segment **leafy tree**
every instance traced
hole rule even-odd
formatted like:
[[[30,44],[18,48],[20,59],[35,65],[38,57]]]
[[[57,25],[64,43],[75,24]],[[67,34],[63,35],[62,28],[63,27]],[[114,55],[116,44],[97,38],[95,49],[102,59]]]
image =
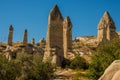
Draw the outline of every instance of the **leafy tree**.
[[[0,55],[0,80],[9,80],[7,79],[11,80],[15,80],[17,76],[19,76],[20,73],[19,64],[15,63],[13,60],[9,61],[2,55]]]
[[[89,65],[88,62],[83,58],[79,56],[81,55],[76,55],[74,59],[71,61],[70,68],[75,69],[87,69]]]
[[[94,54],[96,54],[92,56],[92,63],[90,65],[88,73],[89,78],[93,79],[91,80],[96,80],[102,75],[104,71],[114,60],[119,59],[120,59],[120,39],[115,39],[113,40],[109,43],[101,45]]]
[[[0,55],[0,80],[49,80],[49,79],[53,73],[54,72],[54,68],[53,65],[49,62],[45,62],[47,63],[42,62],[42,58],[40,54],[38,53],[37,53],[33,55],[22,52],[23,53],[18,53],[17,58],[13,60],[8,61],[4,56]]]
[[[62,63],[61,67],[64,68],[69,68],[71,63],[72,62],[68,59],[64,58],[62,62]]]

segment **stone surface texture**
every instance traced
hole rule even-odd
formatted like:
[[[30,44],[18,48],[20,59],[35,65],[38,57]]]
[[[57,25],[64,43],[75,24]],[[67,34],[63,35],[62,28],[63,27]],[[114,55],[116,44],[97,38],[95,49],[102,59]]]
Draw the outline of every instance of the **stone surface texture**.
[[[12,26],[13,25],[10,25],[8,37],[8,45],[12,46],[13,33],[13,29],[14,30]]]
[[[104,74],[97,80],[120,80],[120,60],[115,60],[105,71]]]
[[[70,20],[70,18],[68,17],[64,20],[59,9],[57,5],[56,4],[50,12],[48,20],[48,28],[46,42],[46,47],[44,57],[43,61],[44,59],[44,62],[47,58],[48,60],[48,56],[51,60],[51,62],[57,65],[61,65],[62,62],[64,58],[64,51],[67,51],[68,48],[71,48],[72,43],[68,43],[73,41],[71,41],[72,35],[71,30],[72,26]],[[70,39],[70,41],[68,40],[66,39]],[[66,42],[66,44],[63,43]]]
[[[63,43],[64,53],[64,57],[67,58],[68,52],[71,52],[72,50],[72,25],[71,21],[69,17],[66,17],[63,22]]]
[[[118,34],[116,32],[116,27],[114,22],[112,18],[108,12],[106,11],[100,21],[98,25],[98,34],[97,38],[98,42],[107,41],[109,41],[115,38],[118,38]]]
[[[27,29],[25,29],[24,34],[23,40],[23,44],[26,45],[28,42],[28,34]]]

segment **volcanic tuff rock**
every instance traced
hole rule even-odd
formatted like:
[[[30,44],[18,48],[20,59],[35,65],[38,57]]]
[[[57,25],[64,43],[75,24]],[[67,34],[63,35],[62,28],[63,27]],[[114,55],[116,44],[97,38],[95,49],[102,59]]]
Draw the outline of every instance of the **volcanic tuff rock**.
[[[115,24],[109,13],[106,11],[100,21],[98,25],[98,34],[97,38],[98,42],[102,42],[103,40],[103,42],[113,40],[111,39],[118,38],[118,34],[116,33],[116,29]]]
[[[69,17],[66,17],[63,22],[63,43],[64,53],[64,57],[67,58],[69,56],[67,56],[69,51],[70,53],[72,50],[72,25],[71,21]]]
[[[115,60],[105,71],[103,75],[98,79],[100,80],[120,80],[120,60]]]
[[[14,30],[12,25],[10,25],[8,37],[8,45],[12,46],[13,33]]]
[[[28,34],[27,29],[25,29],[24,34],[23,40],[23,44],[26,45],[28,42]]]
[[[72,25],[69,17],[67,17],[64,21],[63,18],[59,9],[57,5],[56,4],[50,12],[48,20],[48,28],[46,42],[46,47],[44,55],[44,60],[45,62],[48,57],[52,58],[51,59],[51,62],[58,65],[61,65],[62,62],[65,56],[65,58],[67,57],[68,49],[72,49],[72,30],[71,32]]]

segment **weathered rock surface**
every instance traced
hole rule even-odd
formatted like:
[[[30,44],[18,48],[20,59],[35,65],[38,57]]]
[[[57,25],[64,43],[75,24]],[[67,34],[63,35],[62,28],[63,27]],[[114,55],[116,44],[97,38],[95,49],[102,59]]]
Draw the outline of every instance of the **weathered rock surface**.
[[[116,27],[114,22],[112,18],[108,12],[106,11],[100,21],[98,25],[98,34],[97,38],[98,42],[102,42],[109,41],[115,38],[118,38],[118,34],[116,32]]]
[[[57,65],[61,65],[62,62],[65,56],[65,58],[67,57],[67,53],[71,50],[68,50],[72,48],[72,30],[71,32],[72,25],[69,17],[68,17],[64,20],[60,11],[57,5],[56,4],[50,12],[48,20],[48,28],[46,42],[46,46],[44,56],[43,61],[46,61],[46,59],[50,58],[52,63],[56,64]]]
[[[100,80],[120,80],[120,60],[115,60],[105,71],[103,75],[98,79]]]
[[[24,34],[23,40],[23,44],[26,45],[28,42],[28,34],[27,29],[25,29]]]
[[[64,57],[67,58],[69,56],[67,56],[69,51],[70,53],[72,50],[72,25],[71,21],[69,17],[66,17],[63,22],[63,43],[64,53]]]
[[[12,45],[13,35],[13,30],[14,30],[12,25],[10,25],[8,37],[8,45],[12,46],[10,45]]]

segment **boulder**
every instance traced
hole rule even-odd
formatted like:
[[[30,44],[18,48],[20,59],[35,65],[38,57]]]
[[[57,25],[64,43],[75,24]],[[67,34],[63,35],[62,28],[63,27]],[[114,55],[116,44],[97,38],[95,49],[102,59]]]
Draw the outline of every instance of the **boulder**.
[[[97,80],[120,80],[120,60],[115,60],[105,71],[104,74]]]

